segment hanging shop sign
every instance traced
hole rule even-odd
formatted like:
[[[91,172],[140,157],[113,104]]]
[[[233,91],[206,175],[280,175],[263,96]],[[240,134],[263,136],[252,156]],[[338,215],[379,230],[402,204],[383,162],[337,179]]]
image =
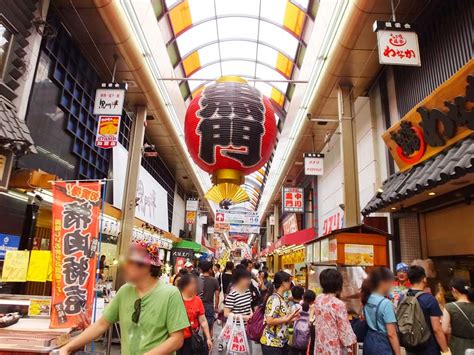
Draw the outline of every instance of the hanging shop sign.
[[[195,223],[196,217],[197,212],[195,211],[186,211],[186,224],[188,224],[190,225]]]
[[[286,217],[282,223],[283,233],[283,235],[285,235],[293,233],[298,231],[298,224],[297,217],[295,213],[292,213],[287,216]]]
[[[329,216],[324,219],[322,225],[322,229],[318,235],[323,236],[329,234],[333,231],[344,227],[344,213],[340,211],[337,212]]]
[[[199,200],[193,199],[188,199],[186,202],[186,210],[189,211],[198,211],[199,207]]]
[[[121,115],[123,110],[123,106],[125,97],[125,93],[127,89],[127,83],[102,83],[100,88],[96,89],[96,93],[95,97],[93,115]]]
[[[214,225],[214,228],[215,232],[220,233],[221,233],[225,232],[230,231],[230,225],[227,223],[220,223],[216,222]]]
[[[191,102],[187,110],[185,120],[185,140],[190,154],[195,163],[202,169],[211,174],[214,186],[206,194],[206,198],[224,206],[243,202],[249,200],[247,192],[239,186],[244,183],[244,176],[260,169],[268,160],[273,150],[276,141],[277,129],[274,110],[270,100],[264,96],[256,89],[241,78],[233,76],[220,78],[216,83],[205,87]]]
[[[18,250],[20,242],[20,236],[0,233],[0,260],[2,260],[5,258],[5,254],[7,250]]]
[[[161,235],[154,233],[152,233],[146,230],[142,230],[134,228],[133,230],[132,239],[133,242],[144,241],[152,243],[158,246],[158,248],[162,249],[171,250],[172,248],[172,241],[166,238]]]
[[[98,127],[95,144],[98,147],[105,149],[113,148],[117,145],[120,127],[121,116],[117,115],[103,115],[98,117]]]
[[[135,210],[135,217],[156,227],[162,230],[168,231],[168,193],[153,177],[146,169],[140,166],[136,195],[137,203]],[[119,209],[123,209],[123,194],[126,177],[126,168],[127,164],[123,164],[128,160],[128,151],[119,143],[113,150],[113,171],[114,175],[113,184],[113,206]]]
[[[472,59],[447,81],[440,86],[419,104],[413,108],[398,122],[383,134],[383,138],[391,154],[401,171],[406,171],[413,166],[426,160],[448,148],[454,144],[470,135],[474,132],[474,59]]]
[[[389,21],[376,21],[373,26],[373,30],[377,33],[379,64],[390,65],[421,66],[420,52],[417,33],[413,31],[412,25],[408,23],[404,23]]]
[[[9,181],[12,168],[13,162],[14,159],[13,154],[10,150],[6,150],[0,149],[0,190],[7,190],[8,188]]]
[[[85,328],[90,324],[93,308],[95,273],[97,260],[96,255],[98,248],[98,233],[101,198],[99,182],[70,183],[60,181],[53,185],[52,251],[53,255],[52,296],[51,328]]]
[[[305,175],[314,176],[319,176],[324,174],[324,164],[323,166],[324,158],[324,154],[312,153],[305,153],[304,156],[304,167]]]
[[[216,221],[220,223],[240,224],[253,225],[259,225],[259,220],[258,213],[251,211],[244,211],[246,212],[240,211],[226,210],[216,209]]]
[[[289,212],[304,213],[304,188],[287,187],[283,187],[282,192],[282,207],[283,213]]]
[[[260,226],[258,225],[250,225],[234,224],[230,224],[229,227],[229,231],[232,233],[246,234],[255,233],[260,233]]]
[[[269,224],[271,225],[275,225],[275,217],[273,214],[269,216]]]
[[[194,256],[194,251],[191,249],[184,249],[180,248],[178,249],[173,249],[171,252],[172,257],[176,257],[174,258],[181,257],[187,259],[192,259]]]

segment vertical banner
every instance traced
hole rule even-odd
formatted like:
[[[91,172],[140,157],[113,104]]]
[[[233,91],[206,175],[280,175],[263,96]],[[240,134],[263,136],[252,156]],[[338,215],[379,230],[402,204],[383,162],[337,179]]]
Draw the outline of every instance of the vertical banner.
[[[56,182],[53,187],[53,204],[52,249],[53,259],[51,328],[64,328],[75,327],[84,328],[90,324],[93,308],[95,274],[97,258],[99,217],[101,200],[100,182],[73,183],[65,182]]]

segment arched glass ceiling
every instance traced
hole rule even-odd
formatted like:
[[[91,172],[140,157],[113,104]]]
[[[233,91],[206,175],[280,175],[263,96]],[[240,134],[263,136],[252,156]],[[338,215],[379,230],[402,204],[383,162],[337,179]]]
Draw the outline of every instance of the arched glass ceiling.
[[[193,79],[209,79],[214,80],[223,75],[236,75],[248,79],[260,79],[264,82],[250,82],[270,99],[275,106],[276,120],[284,119],[287,103],[291,98],[291,89],[287,80],[295,79],[304,54],[305,45],[303,33],[309,14],[314,12],[316,0],[163,0],[166,5],[171,37],[168,43],[168,51],[178,77],[182,76]],[[247,176],[243,188],[249,193],[250,201],[241,206],[252,209],[257,208],[269,168],[270,162],[257,172]],[[210,82],[195,80],[183,81],[180,86],[184,99],[188,100],[199,92]]]
[[[283,80],[292,78],[299,46],[304,45],[301,40],[306,19],[309,0],[165,0],[168,11],[168,18],[173,35],[169,45],[176,47],[179,57],[176,65],[180,65],[185,76],[192,78],[206,78],[215,79],[223,75],[237,75],[248,78],[256,78],[266,80]],[[287,99],[288,83],[284,82],[258,83],[259,90],[273,101],[275,105],[283,109]],[[187,85],[186,95],[196,93],[207,83],[196,81],[189,81],[182,85]]]

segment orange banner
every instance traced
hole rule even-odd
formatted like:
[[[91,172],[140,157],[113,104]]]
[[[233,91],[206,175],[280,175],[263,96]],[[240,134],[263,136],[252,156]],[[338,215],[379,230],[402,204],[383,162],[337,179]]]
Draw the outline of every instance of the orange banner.
[[[71,327],[86,328],[90,323],[93,311],[94,287],[96,275],[96,264],[97,260],[99,216],[101,203],[99,182],[76,183],[62,182],[55,182],[53,189],[53,204],[52,247],[53,263],[52,292],[51,328],[67,328]]]

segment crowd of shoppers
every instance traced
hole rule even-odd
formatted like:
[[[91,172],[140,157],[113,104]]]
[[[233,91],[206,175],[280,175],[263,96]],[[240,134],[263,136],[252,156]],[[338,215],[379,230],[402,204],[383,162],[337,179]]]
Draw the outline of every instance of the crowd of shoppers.
[[[268,271],[259,264],[245,259],[236,265],[229,260],[224,267],[205,260],[196,265],[189,262],[175,275],[173,283],[178,289],[159,280],[161,262],[145,245],[132,246],[123,272],[128,283],[121,288],[106,309],[102,318],[61,349],[61,354],[68,354],[94,339],[109,328],[112,323],[120,321],[122,354],[166,354],[176,352],[180,355],[210,353],[213,349],[224,354],[227,350],[221,345],[214,347],[213,340],[218,338],[220,330],[213,333],[214,322],[234,316],[247,324],[247,331],[259,321],[258,327],[252,330],[252,340],[260,344],[263,355],[330,355],[357,354],[360,342],[365,355],[401,354],[403,346],[408,355],[422,354],[426,355],[445,354],[463,355],[467,349],[474,349],[474,290],[465,280],[453,278],[448,288],[456,302],[440,304],[429,290],[425,270],[419,266],[397,265],[395,276],[389,269],[382,267],[371,268],[359,291],[363,310],[355,322],[350,319],[345,303],[341,298],[344,281],[340,271],[332,267],[325,268],[319,275],[320,295],[293,283],[292,275],[286,271],[275,272],[271,281]],[[199,350],[200,338],[204,348]],[[410,333],[407,339],[406,328]]]

